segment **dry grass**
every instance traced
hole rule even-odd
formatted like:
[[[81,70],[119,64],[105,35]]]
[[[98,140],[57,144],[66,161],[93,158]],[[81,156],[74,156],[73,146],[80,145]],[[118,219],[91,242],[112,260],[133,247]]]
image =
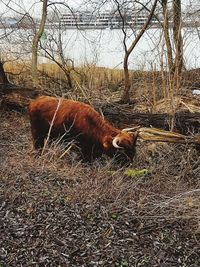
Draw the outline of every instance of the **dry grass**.
[[[200,266],[199,256],[200,250],[199,238],[200,234],[200,160],[198,151],[191,145],[170,144],[143,142],[138,142],[137,155],[130,169],[149,170],[145,175],[128,176],[123,168],[119,169],[111,160],[105,157],[89,165],[81,162],[77,148],[71,143],[66,147],[56,142],[46,147],[42,156],[37,155],[32,148],[28,116],[18,113],[0,111],[0,260],[0,266],[68,266],[72,267],[117,266],[157,267],[186,266],[195,267]],[[48,65],[46,70],[41,68],[42,75],[40,81],[41,93],[64,95],[71,98],[98,101],[118,100],[123,86],[123,77],[121,71],[96,68],[95,66],[85,66],[77,71],[81,74],[74,74],[74,89],[70,90],[64,86],[66,82],[61,72],[52,65]],[[133,97],[143,104],[138,110],[156,110],[156,104],[163,95],[159,73],[133,72]],[[25,68],[26,78],[23,73],[16,76],[11,76],[12,80],[21,85],[26,84],[31,85],[29,69]],[[18,74],[19,66],[14,64],[6,69]],[[155,93],[152,97],[152,85]],[[163,105],[166,109],[166,100]]]
[[[94,199],[100,199],[105,201],[111,198],[113,202],[117,199],[125,204],[129,204],[130,199],[138,202],[137,190],[145,189],[148,194],[147,203],[151,204],[150,197],[156,197],[159,191],[159,197],[162,201],[177,197],[182,201],[185,197],[194,195],[194,207],[196,207],[196,194],[198,195],[200,167],[198,167],[200,159],[197,152],[193,146],[186,145],[155,143],[150,143],[143,141],[139,141],[137,155],[131,168],[148,169],[149,173],[143,177],[125,177],[123,168],[118,169],[112,160],[106,157],[101,160],[96,161],[91,165],[81,163],[77,149],[73,144],[68,144],[66,148],[61,144],[55,142],[47,147],[42,156],[38,155],[32,148],[28,118],[25,118],[21,115],[6,114],[5,116],[9,116],[9,119],[4,119],[2,123],[1,168],[8,175],[21,172],[23,178],[27,175],[26,171],[47,172],[51,176],[55,176],[63,180],[71,180],[76,183],[77,188],[67,187],[67,195],[76,202],[92,200],[90,204],[94,203]],[[194,210],[183,201],[181,208],[187,209],[191,212]],[[84,190],[83,194],[75,194],[73,190],[77,190],[77,192]],[[116,196],[121,191],[126,197]],[[94,189],[89,192],[92,184]],[[90,196],[87,200],[87,191]],[[112,193],[108,191],[108,186]],[[90,195],[94,193],[94,198]],[[166,218],[170,215],[166,213]],[[178,182],[179,187],[175,186]],[[5,156],[5,150],[7,151]]]
[[[39,87],[42,94],[58,95],[60,96],[64,95],[70,98],[82,100],[93,101],[97,100],[105,102],[110,100],[115,101],[120,99],[124,86],[124,77],[123,70],[117,69],[111,69],[98,67],[94,65],[85,65],[70,72],[73,86],[72,90],[68,87],[65,75],[64,73],[57,65],[48,63],[50,64],[43,64],[39,65],[40,76],[39,83]],[[152,88],[154,87],[157,100],[163,97],[161,86],[161,75],[157,72],[134,71],[130,71],[130,78],[132,81],[132,89],[131,87],[132,98],[151,106],[155,104],[152,98]],[[23,65],[18,63],[13,64],[7,63],[5,65],[5,69],[9,74],[10,80],[17,84],[21,85],[32,86],[32,81],[30,68],[30,64]]]
[[[65,74],[56,64],[39,64],[39,81],[38,90],[40,94],[44,94],[62,96],[68,98],[82,101],[86,101],[91,104],[96,103],[116,102],[121,99],[121,97],[124,87],[124,77],[123,70],[115,69],[101,68],[94,65],[85,65],[70,72],[72,83],[72,88],[69,87]],[[198,104],[200,98],[192,95],[192,85],[194,81],[198,84],[199,69],[195,70],[185,71],[182,76],[182,85],[181,89],[172,88],[173,83],[169,78],[167,73],[163,73],[153,70],[148,72],[142,71],[130,71],[131,86],[130,97],[135,103],[134,110],[137,112],[151,112],[155,113],[166,112],[174,114],[178,109],[187,110],[191,112],[199,111]],[[14,83],[22,86],[32,87],[32,81],[30,69],[30,65],[27,61],[26,66],[19,63],[5,64],[5,69],[9,74],[9,79]]]
[[[115,70],[111,69],[98,67],[94,65],[85,65],[74,69],[76,70],[71,70],[71,77],[73,81],[75,88],[79,84],[80,86],[84,85],[87,89],[89,91],[99,90],[100,92],[105,89],[108,89],[112,91],[115,91],[119,89],[118,87],[120,86],[123,79],[123,71],[118,69]],[[55,64],[47,63],[49,64],[42,64],[38,66],[40,73],[40,87],[49,87],[49,78],[56,83],[64,86],[64,83],[66,83],[66,77],[63,71]],[[9,73],[9,77],[17,83],[24,80],[25,74],[30,76],[28,80],[26,75],[26,82],[29,82],[29,85],[32,85],[30,68],[31,64],[29,63],[24,64],[18,63],[5,63],[5,72]]]
[[[148,169],[148,174],[133,177],[125,175],[125,170],[116,168],[111,160],[106,158],[97,161],[90,165],[83,164],[78,157],[75,148],[69,146],[68,152],[63,154],[66,148],[55,143],[47,148],[42,156],[36,155],[32,148],[28,118],[20,114],[1,112],[0,143],[0,165],[1,171],[0,196],[1,202],[0,213],[2,225],[0,229],[0,261],[3,266],[191,266],[196,267],[200,264],[199,260],[200,208],[200,180],[199,155],[193,147],[184,145],[153,144],[142,142],[138,144],[137,156],[131,168]]]

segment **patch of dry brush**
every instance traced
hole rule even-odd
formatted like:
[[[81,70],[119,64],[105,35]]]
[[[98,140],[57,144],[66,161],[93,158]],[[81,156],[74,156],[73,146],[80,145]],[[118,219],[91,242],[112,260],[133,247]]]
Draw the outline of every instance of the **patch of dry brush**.
[[[18,113],[7,113],[1,112],[0,131],[0,260],[1,266],[130,266],[200,266],[199,256],[200,250],[199,238],[200,230],[200,172],[198,152],[192,146],[180,145],[153,144],[142,142],[138,144],[137,156],[131,168],[147,169],[148,173],[139,177],[128,177],[124,174],[124,170],[116,168],[110,160],[104,158],[91,165],[85,165],[78,158],[73,149],[64,154],[64,148],[56,144],[48,148],[42,156],[36,156],[32,148],[28,118]]]

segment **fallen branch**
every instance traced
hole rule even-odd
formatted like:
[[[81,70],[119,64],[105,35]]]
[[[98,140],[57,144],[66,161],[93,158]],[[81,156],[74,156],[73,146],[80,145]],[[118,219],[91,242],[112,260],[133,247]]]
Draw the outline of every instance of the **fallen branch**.
[[[168,142],[175,143],[194,144],[200,144],[200,135],[194,136],[187,136],[177,133],[163,130],[155,128],[142,127],[138,129],[137,128],[138,137],[143,140],[147,141],[151,141]]]

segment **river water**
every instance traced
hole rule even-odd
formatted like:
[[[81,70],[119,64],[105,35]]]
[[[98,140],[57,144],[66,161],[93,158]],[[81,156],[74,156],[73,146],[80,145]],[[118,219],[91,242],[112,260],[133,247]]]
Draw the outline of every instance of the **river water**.
[[[120,29],[88,30],[79,31],[75,29],[68,29],[62,33],[62,40],[65,56],[73,60],[76,66],[84,64],[95,64],[102,67],[117,68],[122,68],[123,64],[124,51],[123,40],[123,34]],[[160,65],[163,60],[165,66],[166,64],[166,48],[164,44],[163,33],[161,29],[154,28],[146,31],[134,49],[129,60],[129,65],[130,69],[149,70],[153,68],[160,69]],[[184,53],[184,62],[187,69],[200,68],[200,35],[197,29],[193,28],[185,28],[182,30]],[[5,51],[6,46],[6,54],[12,57],[16,57],[16,51],[21,53],[21,57],[27,57],[28,52],[30,57],[31,41],[31,32],[27,30],[25,31],[16,31],[7,39],[0,39],[0,45],[1,51]],[[53,38],[57,39],[57,35],[56,32],[52,33],[52,30],[46,30],[46,38],[41,41],[47,48],[50,41],[52,42]],[[129,38],[126,42],[128,48],[138,32],[128,32]],[[40,62],[48,62],[44,57],[40,56]],[[56,49],[55,42],[52,46]],[[20,41],[22,37],[24,41]]]

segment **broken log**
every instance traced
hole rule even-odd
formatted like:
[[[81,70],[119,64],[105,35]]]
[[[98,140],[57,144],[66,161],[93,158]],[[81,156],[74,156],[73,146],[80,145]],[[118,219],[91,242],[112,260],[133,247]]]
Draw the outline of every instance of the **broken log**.
[[[0,84],[0,98],[1,102],[0,103],[1,107],[8,109],[14,109],[20,111],[24,111],[28,105],[30,101],[30,100],[35,98],[39,95],[38,91],[34,88],[22,87],[14,85],[10,83],[6,83],[8,84]]]
[[[118,126],[119,128],[132,127],[135,125],[138,125],[142,127],[153,127],[163,129],[168,131],[171,130],[171,125],[174,124],[174,131],[187,135],[193,134],[197,134],[200,130],[200,113],[196,112],[192,113],[185,111],[177,111],[174,115],[166,113],[162,114],[144,113],[136,113],[130,108],[123,109],[118,106],[103,106],[101,108],[102,112],[106,119]]]
[[[39,95],[37,90],[35,88],[31,88],[20,86],[13,84],[9,81],[4,69],[4,62],[0,60],[0,107],[18,110],[20,111],[24,111],[29,103],[31,99],[33,99],[38,95]]]
[[[193,144],[200,145],[200,135],[192,136],[187,136],[174,132],[167,131],[155,128],[141,127],[136,130],[137,134],[139,139],[146,141],[163,142],[177,143],[188,144]]]

